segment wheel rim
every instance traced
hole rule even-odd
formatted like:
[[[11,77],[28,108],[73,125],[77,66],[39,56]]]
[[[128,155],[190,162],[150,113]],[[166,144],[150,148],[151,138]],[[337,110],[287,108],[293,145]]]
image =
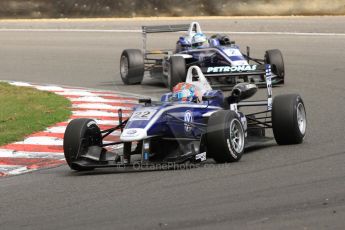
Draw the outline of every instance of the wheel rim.
[[[90,125],[92,126],[88,127],[81,139],[79,150],[80,150],[80,153],[82,153],[87,150],[90,146],[97,145],[101,145],[102,143],[102,137],[99,128],[95,125]]]
[[[128,58],[126,56],[122,56],[121,59],[121,63],[120,67],[121,77],[126,77],[128,74],[129,65],[128,62]]]
[[[304,106],[302,103],[299,103],[297,106],[297,115],[298,127],[302,135],[303,134],[304,136],[306,129],[306,114]]]
[[[231,121],[230,128],[230,136],[231,144],[235,151],[238,153],[242,152],[242,151],[244,147],[244,132],[241,123],[237,120],[235,119]]]

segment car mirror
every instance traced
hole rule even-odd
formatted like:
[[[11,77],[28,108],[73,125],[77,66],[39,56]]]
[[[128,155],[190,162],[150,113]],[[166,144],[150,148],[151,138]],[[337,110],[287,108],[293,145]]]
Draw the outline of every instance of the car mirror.
[[[142,98],[137,101],[140,103],[145,103],[145,105],[150,105],[152,103],[151,98]]]

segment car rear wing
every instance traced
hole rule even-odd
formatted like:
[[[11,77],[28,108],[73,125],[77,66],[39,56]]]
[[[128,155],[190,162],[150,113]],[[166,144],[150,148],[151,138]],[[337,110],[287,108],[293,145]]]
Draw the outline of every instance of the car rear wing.
[[[267,89],[267,100],[259,101],[243,101],[238,104],[239,107],[244,106],[267,106],[267,110],[270,111],[272,108],[272,82],[271,77],[272,79],[271,64],[263,64],[261,65],[252,65],[234,66],[230,66],[210,67],[202,68],[202,72],[203,72],[205,77],[209,77],[235,76],[247,76],[260,75],[264,76]],[[210,85],[214,87],[218,85]],[[248,79],[245,80],[248,81]]]
[[[156,33],[177,32],[181,32],[185,31],[188,32],[188,36],[192,37],[195,33],[202,33],[201,28],[198,22],[193,22],[189,24],[182,24],[168,25],[148,26],[142,26],[143,44],[143,49],[145,58],[147,54],[157,54],[157,51],[156,51],[152,53],[151,52],[147,50],[147,34]],[[166,53],[168,52],[163,52]]]
[[[190,26],[189,24],[179,24],[175,25],[167,25],[149,26],[142,26],[142,32],[145,33],[158,33],[169,32],[173,32],[188,31]]]
[[[269,64],[265,64],[261,65],[248,65],[238,68],[240,69],[248,72],[242,73],[248,75],[253,75],[257,74],[264,75],[265,79],[265,82],[267,90],[267,100],[251,101],[242,101],[237,104],[236,107],[253,106],[266,106],[269,112],[272,108],[272,78],[271,65]],[[206,68],[201,68],[197,66],[191,66],[188,70],[186,78],[186,83],[190,83],[192,81],[193,77],[198,77],[198,81],[202,84],[205,84],[206,81],[207,85],[205,88],[214,86],[216,85],[210,85],[208,84],[206,78],[206,74],[202,72],[204,71],[202,70]],[[221,67],[215,67],[213,68],[217,68],[226,69],[231,68],[231,66],[223,66]],[[232,74],[235,76],[239,76],[239,72],[235,73]],[[224,74],[220,76],[229,76],[228,72],[226,75]],[[261,69],[258,72],[257,69]]]

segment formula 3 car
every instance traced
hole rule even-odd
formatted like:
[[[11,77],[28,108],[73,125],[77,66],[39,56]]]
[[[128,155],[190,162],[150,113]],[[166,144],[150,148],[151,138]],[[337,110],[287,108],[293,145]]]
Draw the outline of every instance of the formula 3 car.
[[[302,98],[296,94],[278,95],[272,101],[271,71],[270,65],[266,65],[267,99],[255,101],[246,100],[256,93],[257,85],[248,83],[240,83],[234,86],[230,96],[224,97],[222,91],[212,89],[199,67],[193,66],[189,68],[185,83],[180,83],[175,87],[183,90],[164,94],[159,102],[154,102],[149,99],[139,99],[140,104],[136,106],[130,118],[123,120],[122,109],[118,111],[119,123],[116,127],[102,131],[93,119],[73,119],[68,125],[64,134],[63,145],[66,160],[70,168],[77,171],[88,170],[101,167],[112,167],[155,166],[165,164],[180,164],[188,162],[201,164],[211,157],[217,163],[233,162],[240,160],[246,148],[273,139],[265,136],[265,129],[272,128],[275,140],[280,145],[301,143],[305,137],[307,123],[305,107]],[[121,131],[120,141],[108,143],[103,140],[114,131]],[[241,107],[254,106],[261,109],[254,113],[243,114]],[[187,95],[190,100],[182,101],[180,95]],[[203,92],[200,94],[188,94],[188,92]],[[133,160],[135,154],[138,159]]]
[[[186,71],[190,66],[195,65],[199,66],[207,79],[213,87],[228,88],[233,86],[239,82],[248,82],[265,85],[265,71],[264,64],[270,64],[272,67],[272,84],[284,84],[285,72],[283,57],[280,51],[276,49],[266,51],[263,59],[253,58],[250,55],[250,48],[247,47],[246,53],[242,53],[239,46],[227,36],[218,34],[212,35],[208,40],[208,46],[196,48],[191,45],[194,36],[202,33],[200,26],[196,21],[190,24],[153,26],[142,26],[143,42],[143,50],[137,49],[127,49],[122,52],[120,62],[120,73],[122,81],[126,84],[141,84],[145,72],[149,73],[151,77],[162,79],[166,86],[170,89],[179,82],[184,82],[186,75]],[[146,43],[148,34],[168,32],[178,32],[180,31],[187,31],[186,35],[179,38],[176,45],[176,49],[164,50],[148,50]]]

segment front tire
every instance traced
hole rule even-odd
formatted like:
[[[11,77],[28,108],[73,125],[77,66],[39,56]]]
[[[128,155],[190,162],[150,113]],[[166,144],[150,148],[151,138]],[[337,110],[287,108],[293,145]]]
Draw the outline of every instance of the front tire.
[[[276,141],[279,145],[296,144],[302,143],[306,133],[307,121],[306,117],[306,113],[303,101],[300,95],[294,94],[289,94],[287,95],[279,95],[274,98],[272,108],[272,125],[274,136]]]
[[[272,73],[278,76],[279,80],[278,84],[284,84],[285,78],[285,70],[283,57],[281,51],[277,49],[272,49],[274,50],[267,50],[265,54],[265,62],[266,64],[270,64],[272,69]]]
[[[245,133],[242,124],[237,115],[234,111],[225,110],[213,113],[210,117],[208,121],[207,132],[207,155],[212,156],[217,163],[222,163],[239,161],[243,155],[245,142]]]
[[[181,82],[184,82],[186,78],[186,63],[184,58],[180,56],[171,56],[169,60],[169,68],[167,80],[167,86],[171,91],[175,85]]]
[[[142,51],[137,49],[127,49],[122,52],[120,60],[120,72],[121,78],[124,84],[128,85],[139,84],[142,82],[144,74],[145,67],[144,64],[144,57]]]
[[[96,124],[94,120],[90,119],[83,118],[79,118],[71,121],[68,125],[64,134],[63,142],[63,146],[65,158],[67,163],[72,170],[81,171],[88,170],[92,170],[92,167],[83,167],[73,164],[74,161],[80,160],[80,156],[87,151],[88,147],[102,144],[102,136],[99,128]]]

